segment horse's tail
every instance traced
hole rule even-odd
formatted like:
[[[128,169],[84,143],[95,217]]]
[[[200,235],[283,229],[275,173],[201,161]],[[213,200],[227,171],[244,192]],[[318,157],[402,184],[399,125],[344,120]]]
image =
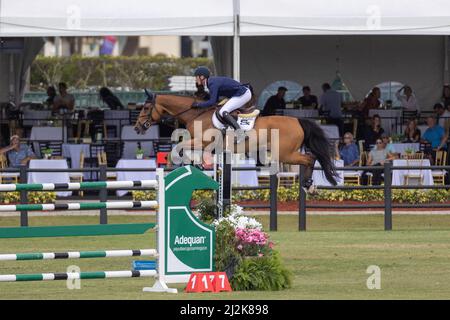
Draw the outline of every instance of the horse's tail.
[[[324,172],[326,179],[333,185],[337,184],[336,178],[338,177],[333,161],[331,160],[331,156],[330,143],[321,127],[311,120],[303,119],[298,120],[304,132],[304,145],[311,150],[313,154],[319,162]]]

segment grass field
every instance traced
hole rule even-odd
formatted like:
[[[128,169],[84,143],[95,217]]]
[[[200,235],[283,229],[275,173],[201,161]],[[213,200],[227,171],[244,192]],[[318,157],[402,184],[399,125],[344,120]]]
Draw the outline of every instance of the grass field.
[[[0,283],[0,299],[450,299],[450,275],[448,271],[450,259],[450,215],[404,215],[394,216],[394,231],[388,232],[383,231],[383,217],[379,215],[339,216],[308,216],[308,232],[297,232],[297,218],[293,216],[279,216],[279,231],[270,233],[287,266],[295,275],[292,289],[276,292],[238,292],[214,294],[158,294],[141,292],[143,286],[150,286],[154,281],[150,278],[93,280],[82,280],[80,290],[67,290],[65,281]],[[38,252],[49,251],[155,248],[154,236],[151,232],[141,236],[123,236],[64,238],[0,239],[0,253]],[[65,272],[68,265],[78,265],[82,271],[128,270],[133,258],[109,258],[105,259],[57,260],[13,262],[13,261],[0,262],[0,274],[55,272]],[[32,225],[61,225],[97,223],[97,217],[36,217],[30,219]],[[369,265],[378,265],[381,269],[381,290],[369,290],[366,286],[367,277],[366,270]],[[148,222],[148,217],[112,216],[109,223]],[[2,217],[0,221],[1,226],[16,226],[19,219]],[[268,217],[258,217],[267,227]]]

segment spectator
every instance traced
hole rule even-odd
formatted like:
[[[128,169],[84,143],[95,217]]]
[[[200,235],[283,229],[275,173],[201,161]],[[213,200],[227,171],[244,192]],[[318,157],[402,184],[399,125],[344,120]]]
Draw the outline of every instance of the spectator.
[[[336,154],[339,154],[340,158],[344,161],[344,166],[354,166],[358,164],[359,160],[359,152],[358,148],[354,142],[353,140],[353,136],[350,132],[346,132],[343,137],[344,145],[340,148],[338,147],[340,142],[336,141]]]
[[[360,109],[365,119],[369,116],[369,110],[374,109],[378,109],[383,103],[381,99],[380,100],[381,95],[381,91],[378,87],[374,87],[361,104]]]
[[[75,99],[73,95],[68,93],[67,91],[67,87],[66,83],[62,82],[61,81],[58,85],[59,93],[61,93],[54,98],[53,108],[53,112],[56,113],[66,113],[67,111],[71,112],[74,110],[75,104]]]
[[[427,118],[427,123],[428,127],[425,131],[422,137],[423,141],[430,143],[433,150],[436,151],[447,148],[446,143],[448,137],[443,127],[436,123],[436,119],[431,116]]]
[[[402,142],[409,143],[420,143],[421,133],[420,129],[417,128],[417,124],[415,120],[413,118],[411,121],[410,119],[404,133],[405,136],[405,140]]]
[[[10,141],[10,145],[1,149],[0,150],[0,154],[6,154],[9,162],[9,166],[14,168],[18,168],[22,165],[27,165],[30,160],[36,158],[30,146],[20,143],[20,139],[22,135],[22,129],[18,128],[15,135],[11,136]]]
[[[415,110],[420,111],[419,106],[416,98],[410,86],[405,85],[396,92],[396,96],[399,101],[400,101],[403,108],[413,112]],[[403,94],[400,93],[403,91]]]
[[[372,117],[372,121],[371,126],[367,127],[366,131],[364,135],[365,144],[365,148],[366,150],[370,150],[371,146],[374,145],[377,140],[381,138],[382,134],[384,133],[384,129],[381,126],[381,120],[380,115],[376,114]]]
[[[318,106],[318,101],[317,96],[313,95],[311,95],[311,90],[309,86],[304,86],[302,89],[303,95],[304,96],[300,97],[298,101],[299,101],[301,107],[311,107],[315,110]]]
[[[392,159],[396,158],[396,154],[390,138],[388,134],[384,133],[381,136],[381,140],[382,140],[385,147],[388,152],[388,156],[391,160]]]
[[[385,145],[381,139],[376,139],[376,147],[370,151],[368,158],[367,165],[372,166],[382,166],[389,157],[389,153]],[[369,171],[373,174],[372,181],[372,185],[381,185],[382,175],[383,169],[373,169]]]
[[[267,100],[263,109],[262,114],[264,116],[274,115],[276,110],[279,109],[285,109],[286,105],[284,98],[285,97],[285,93],[288,91],[286,87],[280,86],[278,89],[277,94],[276,94],[272,96]]]
[[[445,108],[450,111],[450,85],[446,84],[445,86],[444,84],[442,98],[442,102]]]
[[[450,111],[446,110],[446,109],[443,104],[439,103],[438,103],[434,105],[434,108],[433,108],[436,113],[437,117],[437,123],[442,127],[445,129],[446,133],[448,133],[450,125]]]
[[[48,108],[52,109],[53,107],[54,100],[56,96],[57,95],[56,90],[54,86],[49,86],[47,89],[47,95],[48,97],[44,103]]]
[[[112,110],[118,110],[125,109],[125,108],[118,97],[111,92],[112,91],[105,87],[102,87],[99,91],[99,93],[100,97],[105,104]]]
[[[334,124],[338,126],[339,130],[339,135],[343,137],[343,126],[341,105],[342,101],[341,94],[331,88],[331,87],[327,82],[322,85],[323,94],[320,98],[320,106],[321,110],[329,112],[329,117],[327,120],[327,124]]]

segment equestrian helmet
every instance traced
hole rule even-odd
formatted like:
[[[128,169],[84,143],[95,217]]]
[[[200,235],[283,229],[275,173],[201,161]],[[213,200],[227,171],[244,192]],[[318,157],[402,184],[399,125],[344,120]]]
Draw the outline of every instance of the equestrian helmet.
[[[197,67],[194,73],[194,76],[204,76],[205,78],[209,78],[210,76],[210,71],[207,67],[203,66],[198,66],[200,67]]]

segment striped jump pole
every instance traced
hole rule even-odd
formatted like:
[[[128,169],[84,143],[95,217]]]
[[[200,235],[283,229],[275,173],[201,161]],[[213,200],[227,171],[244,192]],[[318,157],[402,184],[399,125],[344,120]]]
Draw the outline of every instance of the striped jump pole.
[[[158,201],[114,201],[112,202],[104,202],[82,203],[49,204],[29,204],[7,205],[0,205],[0,212],[13,211],[47,211],[70,210],[87,210],[104,209],[102,208],[111,209],[121,209],[144,208],[149,208],[158,209]]]
[[[5,191],[5,192],[14,191],[49,191],[72,190],[97,189],[124,189],[136,187],[149,188],[158,188],[158,180],[140,180],[138,181],[105,181],[91,182],[69,183],[63,183],[23,184],[0,184],[0,192]]]
[[[157,249],[139,249],[137,250],[116,250],[94,251],[78,251],[66,252],[30,253],[8,254],[0,254],[0,261],[14,261],[37,260],[69,259],[97,258],[122,257],[147,256],[157,256]]]
[[[0,275],[0,282],[9,282],[32,281],[45,281],[60,280],[83,279],[95,279],[118,278],[124,278],[147,277],[153,277],[157,276],[157,270],[146,270],[134,271],[126,270],[124,271],[107,271],[91,272],[87,272],[59,273],[49,273],[27,274],[20,274]]]

